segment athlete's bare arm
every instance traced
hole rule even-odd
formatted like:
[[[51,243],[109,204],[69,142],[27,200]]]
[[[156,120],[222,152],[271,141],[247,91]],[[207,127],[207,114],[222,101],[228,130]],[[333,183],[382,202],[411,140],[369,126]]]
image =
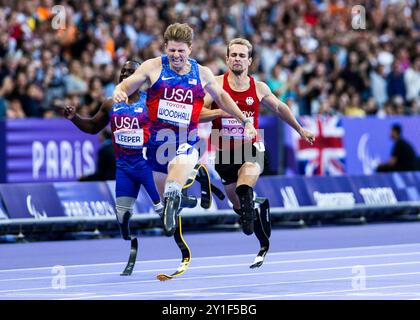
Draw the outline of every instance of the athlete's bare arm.
[[[260,81],[256,81],[256,86],[258,97],[260,100],[261,105],[270,109],[278,116],[287,123],[299,133],[303,139],[312,144],[315,140],[314,135],[310,132],[302,128],[295,118],[287,105],[279,100],[271,91],[269,87],[264,83]]]
[[[89,118],[83,118],[79,116],[76,112],[76,106],[64,106],[64,117],[68,119],[74,123],[78,128],[84,132],[92,134],[96,134],[106,127],[110,120],[109,116],[109,112],[113,104],[113,100],[109,98],[103,103],[97,113],[93,117]]]
[[[133,93],[139,89],[143,84],[147,84],[146,89],[152,85],[156,81],[159,76],[162,65],[161,64],[161,58],[157,57],[146,61],[131,75],[125,79],[119,84],[115,87],[113,94],[113,99],[115,103],[124,102],[128,103],[128,97]]]
[[[234,117],[242,123],[245,123],[245,129],[248,130],[248,135],[252,138],[256,136],[256,131],[250,121],[246,121],[247,119],[233,100],[227,92],[220,85],[215,78],[212,72],[207,67],[199,66],[201,81],[203,87],[209,94],[213,99],[219,107]]]
[[[200,111],[199,121],[200,123],[212,121],[220,117],[230,117],[231,115],[223,110],[219,108],[215,109],[211,109],[211,106],[214,100],[213,99],[210,95],[207,92],[204,98],[204,103],[201,113]],[[223,82],[223,75],[219,76],[214,77],[218,83],[218,84],[222,86]]]

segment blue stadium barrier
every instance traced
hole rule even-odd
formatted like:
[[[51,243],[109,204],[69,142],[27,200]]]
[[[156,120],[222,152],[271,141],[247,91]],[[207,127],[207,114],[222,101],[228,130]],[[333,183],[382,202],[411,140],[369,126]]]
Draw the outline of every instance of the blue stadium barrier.
[[[269,198],[273,221],[283,222],[316,219],[333,219],[366,216],[391,216],[406,213],[420,214],[420,172],[406,172],[402,173],[387,173],[370,176],[308,177],[287,177],[271,176],[261,177],[255,188],[255,196]],[[106,182],[71,182],[24,184],[0,184],[0,197],[3,209],[0,205],[0,227],[4,232],[17,227],[32,230],[49,230],[55,225],[66,226],[70,229],[83,230],[93,226],[105,229],[116,229],[115,214],[114,181]],[[185,209],[182,213],[184,221],[192,225],[237,223],[237,215],[232,212],[231,205],[226,199],[222,201],[214,197],[210,209],[197,208]],[[152,205],[143,188],[136,203],[133,219],[141,228],[160,227],[159,217],[153,211]],[[200,198],[199,186],[196,182],[189,193]],[[220,181],[213,181],[217,186],[222,188]]]

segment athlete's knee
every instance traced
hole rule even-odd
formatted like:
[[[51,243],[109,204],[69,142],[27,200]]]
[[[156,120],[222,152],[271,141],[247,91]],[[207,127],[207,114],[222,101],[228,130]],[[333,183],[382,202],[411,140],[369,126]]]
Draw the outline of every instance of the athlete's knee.
[[[130,217],[132,217],[134,204],[136,199],[132,197],[117,197],[116,200],[116,207],[117,219],[119,223],[123,223],[123,217],[126,212],[128,212]]]
[[[261,168],[259,164],[257,163],[245,162],[241,167],[238,173],[238,179],[244,178],[247,179],[258,179],[258,178],[261,173]]]
[[[116,200],[116,209],[117,221],[118,221],[122,237],[126,240],[130,240],[131,238],[130,236],[129,221],[133,213],[133,207],[136,199],[131,197],[118,197]]]

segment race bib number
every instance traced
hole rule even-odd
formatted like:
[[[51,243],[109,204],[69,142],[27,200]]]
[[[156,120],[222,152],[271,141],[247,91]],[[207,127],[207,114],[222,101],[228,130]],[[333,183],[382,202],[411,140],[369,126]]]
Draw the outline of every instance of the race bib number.
[[[243,138],[245,135],[245,131],[244,127],[239,121],[234,118],[223,118],[221,119],[222,127],[222,134],[223,136],[227,136],[235,138]],[[251,123],[254,124],[254,118],[252,117],[247,118],[250,119]]]
[[[114,132],[115,143],[122,146],[130,148],[140,148],[143,146],[144,142],[144,138],[143,129],[121,129]]]
[[[159,102],[158,113],[157,118],[170,123],[178,125],[187,126],[190,124],[193,106],[189,104],[185,104],[161,99]]]

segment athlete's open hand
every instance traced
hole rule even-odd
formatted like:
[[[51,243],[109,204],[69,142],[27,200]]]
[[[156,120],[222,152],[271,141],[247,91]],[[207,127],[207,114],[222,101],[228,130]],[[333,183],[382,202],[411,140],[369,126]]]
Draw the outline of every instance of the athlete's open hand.
[[[251,139],[255,138],[257,136],[257,132],[252,123],[250,122],[246,122],[244,127],[246,136]]]
[[[113,94],[113,101],[116,103],[124,102],[128,103],[128,97],[125,91],[122,90],[122,89],[117,86],[114,91]]]
[[[76,107],[74,106],[65,106],[64,109],[63,114],[65,118],[69,120],[73,119],[76,113]]]
[[[315,139],[314,134],[302,128],[300,132],[300,135],[304,140],[312,145],[314,143]]]

